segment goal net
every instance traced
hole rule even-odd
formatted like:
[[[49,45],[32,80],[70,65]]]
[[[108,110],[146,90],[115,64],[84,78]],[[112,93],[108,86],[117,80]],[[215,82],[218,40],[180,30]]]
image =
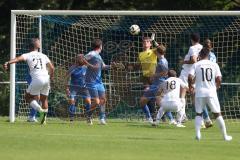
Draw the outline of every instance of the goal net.
[[[15,24],[16,48],[13,52],[18,56],[29,51],[27,46],[30,38],[37,37],[40,35],[42,43],[42,52],[48,56],[53,62],[56,69],[54,80],[49,98],[49,116],[63,118],[68,118],[67,99],[65,92],[66,73],[74,57],[80,53],[87,54],[91,49],[91,43],[94,38],[100,38],[103,42],[103,46],[102,57],[106,64],[110,64],[111,61],[120,62],[124,64],[126,68],[104,71],[102,75],[103,81],[105,85],[107,94],[107,101],[106,110],[108,117],[121,118],[137,118],[141,119],[143,116],[142,111],[139,105],[139,99],[143,93],[143,85],[140,79],[142,72],[140,69],[136,70],[129,70],[127,66],[137,62],[138,53],[142,51],[142,38],[147,36],[150,37],[152,32],[156,34],[155,38],[158,43],[164,43],[167,47],[167,52],[166,56],[169,63],[169,68],[175,69],[180,74],[182,62],[184,57],[187,53],[190,45],[190,33],[197,32],[201,35],[201,44],[205,38],[209,38],[213,43],[213,48],[223,75],[223,84],[218,92],[219,99],[221,104],[222,113],[226,119],[236,120],[240,118],[240,29],[240,16],[239,12],[234,15],[224,15],[225,12],[215,15],[208,15],[198,14],[192,12],[177,14],[173,12],[146,14],[147,12],[129,12],[117,15],[117,12],[108,13],[100,12],[99,13],[93,12],[70,12],[72,11],[52,12],[39,11],[25,12],[15,12],[16,19]],[[24,95],[27,85],[25,82],[28,71],[27,65],[24,63],[16,64],[16,75],[15,79],[16,83],[15,92],[15,112],[18,117],[27,117],[30,110],[30,108],[24,99]],[[82,100],[80,100],[75,114],[77,119],[84,116],[84,105]],[[134,36],[129,33],[129,27],[133,24],[140,25],[141,33]],[[190,118],[193,116],[194,112],[191,99],[188,95],[186,111]]]

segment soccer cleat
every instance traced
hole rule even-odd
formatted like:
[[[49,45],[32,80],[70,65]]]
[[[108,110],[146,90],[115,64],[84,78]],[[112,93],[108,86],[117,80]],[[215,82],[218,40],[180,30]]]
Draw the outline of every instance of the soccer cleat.
[[[206,121],[205,123],[205,127],[208,128],[212,127],[213,125],[212,121],[210,120],[211,121]]]
[[[205,129],[206,127],[204,123],[205,122],[202,122],[201,127],[201,129]]]
[[[198,141],[202,140],[201,139],[201,137],[197,136],[194,138]]]
[[[46,119],[47,113],[45,112],[40,112],[41,125],[42,124],[46,125],[44,124],[46,124]]]
[[[172,125],[177,125],[177,123],[173,118],[169,123],[170,125],[174,124]]]
[[[107,124],[105,120],[106,119],[100,119],[100,124],[102,125],[106,125]]]
[[[148,123],[153,124],[153,119],[152,118],[148,118],[147,121]]]
[[[87,124],[89,125],[93,125],[93,123],[91,117],[87,117]]]
[[[34,117],[29,117],[27,121],[28,122],[38,122],[38,120]]]
[[[185,126],[180,123],[179,123],[175,125],[177,126],[175,127],[183,128],[187,127]]]
[[[232,136],[230,136],[226,135],[224,138],[225,141],[231,141],[232,140]]]

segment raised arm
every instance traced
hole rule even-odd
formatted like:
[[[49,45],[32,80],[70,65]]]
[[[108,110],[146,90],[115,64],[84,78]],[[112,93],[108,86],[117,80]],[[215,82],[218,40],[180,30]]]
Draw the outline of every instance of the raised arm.
[[[3,66],[6,71],[8,68],[9,63],[10,64],[17,63],[21,61],[25,61],[24,57],[22,55],[17,57],[13,59],[12,59],[9,61],[5,62]]]

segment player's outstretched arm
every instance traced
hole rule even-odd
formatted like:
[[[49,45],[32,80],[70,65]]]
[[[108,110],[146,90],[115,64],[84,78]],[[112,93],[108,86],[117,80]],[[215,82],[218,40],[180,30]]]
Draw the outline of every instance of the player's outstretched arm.
[[[24,61],[25,60],[23,56],[22,55],[17,57],[13,59],[12,59],[9,61],[5,62],[3,66],[6,71],[8,69],[8,65],[15,63],[17,63],[21,61]]]

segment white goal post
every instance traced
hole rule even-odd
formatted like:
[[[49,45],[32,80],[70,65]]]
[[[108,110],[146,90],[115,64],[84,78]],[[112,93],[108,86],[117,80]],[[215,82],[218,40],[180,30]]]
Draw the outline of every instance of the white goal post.
[[[71,36],[79,33],[84,34],[82,37],[78,37],[70,42],[64,42],[64,45],[72,45],[71,48],[74,51],[80,51],[85,53],[89,49],[72,42],[76,41],[80,38],[82,38],[80,42],[85,41],[88,46],[90,37],[97,35],[103,35],[103,30],[107,30],[110,26],[114,33],[112,33],[108,41],[118,39],[119,34],[125,34],[130,26],[117,26],[120,25],[145,22],[140,17],[154,17],[157,22],[157,27],[152,26],[148,28],[148,24],[139,24],[140,26],[144,26],[144,30],[141,36],[145,35],[149,36],[150,32],[156,32],[156,36],[157,40],[164,43],[168,43],[167,45],[172,47],[171,51],[174,52],[179,49],[175,42],[180,34],[181,33],[186,32],[184,39],[185,43],[183,45],[187,44],[187,37],[189,37],[188,32],[195,31],[190,29],[192,24],[195,29],[204,29],[202,34],[205,38],[211,36],[208,32],[210,29],[214,35],[213,37],[216,41],[216,52],[220,52],[220,66],[226,68],[226,71],[232,70],[232,74],[240,73],[232,69],[227,69],[226,64],[229,63],[227,57],[223,57],[223,52],[227,51],[231,52],[231,56],[235,56],[236,52],[240,51],[235,49],[236,46],[240,48],[240,42],[236,38],[232,38],[236,32],[239,40],[240,38],[240,32],[238,27],[240,27],[240,11],[101,11],[83,10],[79,11],[61,10],[11,10],[11,51],[10,59],[15,58],[17,54],[16,52],[17,48],[17,31],[18,23],[21,24],[22,19],[17,20],[17,16],[26,15],[36,17],[39,19],[38,29],[40,40],[42,40],[42,25],[41,16],[62,16],[60,20],[56,18],[50,18],[53,24],[46,24],[49,25],[46,32],[51,32],[50,29],[55,30],[61,30],[61,25],[58,29],[54,27],[58,25],[57,23],[65,24],[64,20],[72,16],[85,16],[86,18],[81,19],[84,23],[78,23],[78,21],[68,20],[76,27],[82,27],[83,30],[75,29],[66,29],[67,31],[64,36],[61,32],[61,36],[67,37],[67,33],[71,34]],[[118,106],[121,101],[122,103],[121,96],[125,93],[115,93],[121,88],[125,87],[125,80],[117,87],[114,85],[115,79],[120,79],[127,76],[131,79],[131,87],[134,88],[134,84],[138,84],[138,81],[132,81],[136,77],[136,73],[123,73],[110,71],[109,76],[114,78],[104,83],[108,83],[108,92],[116,95],[113,95],[112,99],[119,99],[119,102],[108,102]],[[16,99],[16,69],[15,65],[11,65],[10,70],[10,105],[9,118],[10,122],[14,122],[16,113],[15,109]],[[217,27],[217,23],[224,19],[224,17],[238,17],[236,20],[232,18],[232,23],[226,21],[226,28],[219,29],[219,33],[214,33],[211,28],[201,27],[197,26],[197,19],[205,16],[212,17],[207,20],[202,21],[214,21],[214,16],[218,17],[213,26],[211,25],[207,27]],[[169,30],[167,34],[158,26],[163,25],[162,22],[169,22],[169,26],[167,23],[164,29],[168,28],[175,29],[170,27],[172,23],[176,23],[174,27],[176,28],[176,34],[170,33]],[[139,44],[140,36],[133,38],[126,34],[126,39],[122,38],[121,44],[127,43],[130,41],[135,41]],[[237,85],[239,89],[239,84],[235,80],[231,81],[225,81],[224,85]],[[65,58],[64,56],[55,58],[56,63],[61,65],[66,62],[61,60]],[[52,39],[60,41],[61,37],[55,33],[51,33]],[[102,16],[106,16],[106,19],[102,19],[100,26],[95,21]],[[176,54],[170,63],[177,60],[179,56],[183,54],[182,50],[181,53]],[[130,16],[132,21],[124,22],[124,16]],[[132,58],[131,51],[126,51],[129,53],[124,62]],[[135,45],[133,50],[137,52],[140,51],[139,46],[140,45]],[[239,90],[238,89],[234,95],[236,99],[233,103],[238,99]],[[119,46],[118,40],[114,41],[114,46]],[[96,26],[91,26],[91,29],[87,28],[89,23]],[[56,48],[57,44],[54,46],[49,47],[52,49]],[[194,21],[187,22],[193,17]],[[223,33],[224,29],[227,30],[227,34]],[[98,18],[91,20],[91,18],[96,16]],[[228,92],[228,88],[221,93]],[[160,36],[173,36],[164,38]],[[171,67],[177,67],[176,63]],[[24,26],[21,29],[27,30]],[[222,41],[227,42],[223,44],[220,42]],[[65,51],[70,54],[71,59],[72,57],[70,52]],[[130,90],[135,94],[134,89]],[[111,111],[117,110],[114,107]],[[171,22],[171,18],[174,18],[173,22]],[[227,45],[225,49],[222,45]],[[116,30],[120,27],[121,31]],[[110,43],[107,47],[111,48]],[[136,97],[140,95],[138,94],[133,96]],[[131,18],[137,16],[137,19]],[[227,43],[228,40],[233,42]],[[231,105],[232,101],[227,104]],[[234,29],[234,33],[230,31]],[[232,110],[228,112],[236,112]],[[234,76],[231,80],[236,78]],[[169,15],[170,19],[167,19]],[[115,80],[119,83],[119,80]],[[239,118],[239,115],[235,116]],[[179,25],[177,24],[179,20]]]

